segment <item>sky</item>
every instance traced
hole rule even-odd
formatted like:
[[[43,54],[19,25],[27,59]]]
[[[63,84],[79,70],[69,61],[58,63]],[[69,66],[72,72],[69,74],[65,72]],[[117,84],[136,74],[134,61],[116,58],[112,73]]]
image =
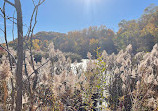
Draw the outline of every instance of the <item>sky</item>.
[[[53,31],[57,32],[66,33],[70,31],[79,30],[81,30],[90,26],[97,26],[104,25],[108,27],[106,28],[110,28],[117,32],[118,28],[118,24],[122,19],[128,20],[137,19],[141,17],[145,8],[152,4],[158,5],[158,0],[46,0],[39,8],[38,14],[37,23],[34,33],[36,33],[40,31]],[[33,9],[33,5],[32,0],[21,0],[23,15],[23,23],[29,26],[29,23]],[[7,21],[7,29],[8,41],[12,40],[12,26],[13,26],[11,22]],[[6,11],[8,16],[13,16],[14,11],[13,7],[7,4],[6,7]],[[0,43],[4,40],[2,31],[0,31]],[[1,16],[0,19],[0,28],[3,28],[3,20]],[[27,27],[24,27],[24,35],[25,35],[27,31]],[[4,0],[0,0],[0,7],[2,7],[3,1]],[[14,0],[10,0],[10,1],[14,3]],[[15,37],[16,35],[16,27],[15,29]],[[34,0],[37,1],[39,0]]]

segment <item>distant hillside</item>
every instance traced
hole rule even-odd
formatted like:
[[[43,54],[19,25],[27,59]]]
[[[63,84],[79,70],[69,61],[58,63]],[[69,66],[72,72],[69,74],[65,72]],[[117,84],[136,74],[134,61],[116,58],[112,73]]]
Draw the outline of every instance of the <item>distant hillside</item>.
[[[35,39],[44,40],[52,40],[56,38],[57,37],[65,37],[66,35],[67,34],[56,32],[48,32],[42,31],[37,33],[36,33],[33,38]]]
[[[99,26],[101,27],[93,26],[95,27],[90,27],[86,29],[84,29],[80,31],[75,31],[69,32],[66,34],[54,32],[40,32],[34,35],[33,39],[34,37],[33,43],[35,47],[34,48],[38,50],[43,49],[44,45],[46,47],[50,42],[54,42],[55,48],[58,49],[59,49],[64,52],[71,52],[76,53],[80,55],[84,58],[86,58],[87,54],[87,52],[91,52],[95,57],[96,53],[95,49],[97,49],[97,47],[101,47],[101,50],[105,50],[110,54],[114,52],[116,53],[117,51],[117,49],[115,45],[113,40],[115,36],[115,34],[112,30],[107,28],[104,26]]]
[[[101,47],[100,51],[106,50],[108,54],[115,53],[117,53],[119,50],[124,49],[127,45],[132,44],[134,53],[141,51],[151,51],[151,50],[154,45],[154,44],[158,43],[158,6],[151,5],[145,9],[143,15],[137,20],[131,20],[129,21],[123,20],[117,25],[119,25],[119,29],[117,33],[116,32],[115,34],[113,30],[107,28],[106,26],[102,25],[98,27],[96,26],[92,26],[86,29],[85,29],[78,31],[72,31],[67,33],[67,34],[56,32],[39,32],[33,36],[33,48],[36,50],[41,50],[46,51],[48,46],[50,42],[54,42],[55,48],[55,49],[59,49],[64,52],[70,52],[75,53],[82,56],[82,58],[86,58],[87,56],[87,52],[91,52],[94,58],[96,56],[96,52],[94,51],[98,48],[96,47]],[[16,39],[15,42],[10,42],[10,46],[16,46],[15,43],[16,43]]]

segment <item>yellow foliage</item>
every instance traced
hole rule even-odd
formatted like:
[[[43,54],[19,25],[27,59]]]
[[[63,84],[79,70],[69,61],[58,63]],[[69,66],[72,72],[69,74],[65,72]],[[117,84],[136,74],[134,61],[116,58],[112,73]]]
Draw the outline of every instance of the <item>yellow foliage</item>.
[[[36,50],[40,50],[39,42],[41,42],[37,39],[36,39],[32,41],[34,49]]]
[[[99,40],[97,39],[92,38],[92,40],[91,38],[89,44],[92,45],[100,43],[99,42]]]

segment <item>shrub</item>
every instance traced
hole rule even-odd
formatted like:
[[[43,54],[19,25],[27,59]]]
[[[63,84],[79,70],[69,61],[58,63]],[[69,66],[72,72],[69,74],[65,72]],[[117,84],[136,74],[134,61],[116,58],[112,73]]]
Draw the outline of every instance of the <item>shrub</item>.
[[[37,62],[41,62],[42,56],[41,54],[35,54],[34,56],[34,60],[37,64]]]
[[[76,61],[79,62],[81,62],[82,58],[81,56],[75,53],[69,53],[71,52],[63,54],[65,55],[66,59],[69,58],[72,60],[72,63]]]

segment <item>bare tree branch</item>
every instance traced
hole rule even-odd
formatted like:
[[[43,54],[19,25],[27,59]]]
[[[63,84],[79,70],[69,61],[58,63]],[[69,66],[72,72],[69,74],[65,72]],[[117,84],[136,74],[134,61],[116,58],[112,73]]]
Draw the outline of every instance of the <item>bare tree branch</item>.
[[[34,7],[36,6],[34,0],[32,0]]]
[[[7,49],[9,52],[9,47],[7,39],[7,30],[6,19],[6,15],[5,8],[6,4],[5,0],[3,5],[3,9],[4,23],[4,36]],[[9,53],[8,52],[8,56],[10,65],[11,72],[12,70],[13,63]]]
[[[41,0],[43,1],[39,0],[39,1],[37,5],[36,6],[34,0],[32,0],[33,4],[34,4],[34,8],[30,21],[30,25],[28,29],[27,36],[28,37],[29,37],[31,32],[33,31],[35,26],[36,26],[37,20],[38,7],[43,3],[44,3],[45,0]],[[32,26],[33,18],[35,14],[35,21],[33,28]],[[35,13],[35,12],[36,12],[37,13]]]
[[[11,52],[6,49],[8,48],[6,48],[2,45],[0,43],[0,47],[1,47],[7,52],[10,54],[16,64],[16,60],[15,57],[10,53]]]
[[[16,5],[11,2],[7,0],[3,0],[6,2],[14,7],[16,7],[14,6]]]
[[[0,10],[3,14],[5,12],[3,10],[0,6]]]
[[[17,21],[17,18],[14,17],[10,17],[6,15],[6,19],[7,19],[13,23],[17,25],[17,22],[13,21],[16,20]],[[4,16],[3,15],[4,15],[4,11],[2,10],[2,8],[0,8],[0,10],[2,12],[2,14],[0,14],[1,17],[4,18]],[[26,24],[23,24],[23,26],[27,27],[28,28],[28,26]],[[14,12],[15,13],[15,12]],[[3,15],[2,14],[3,14]]]
[[[26,82],[26,80],[30,78],[33,74],[45,65],[51,60],[49,58],[48,60],[36,69],[35,68],[34,72],[31,73],[28,77],[29,78],[27,78],[22,82]]]
[[[4,30],[0,28],[0,29],[4,34]]]
[[[13,42],[14,40],[14,20],[13,18],[13,23],[12,30]],[[14,19],[15,12],[14,10],[13,17]]]

